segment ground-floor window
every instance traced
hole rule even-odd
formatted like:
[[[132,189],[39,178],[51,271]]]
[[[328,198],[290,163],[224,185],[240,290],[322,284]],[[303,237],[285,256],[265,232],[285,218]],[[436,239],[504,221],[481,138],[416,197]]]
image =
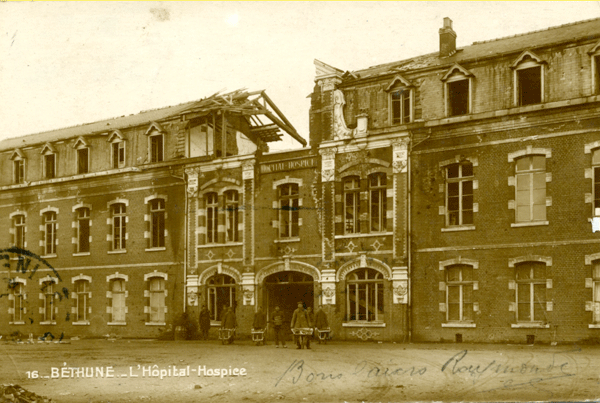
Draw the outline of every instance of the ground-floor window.
[[[447,322],[468,322],[473,320],[473,267],[468,265],[454,265],[446,268],[446,302],[447,306],[446,315]]]
[[[111,301],[111,322],[116,323],[118,322],[123,323],[126,321],[126,306],[125,302],[126,294],[126,290],[125,279],[117,278],[110,281]]]
[[[211,314],[211,320],[219,321],[222,320],[223,311],[224,307],[233,307],[235,311],[236,299],[236,285],[233,277],[223,274],[218,274],[211,277],[207,280],[208,292],[208,308]]]
[[[365,321],[372,322],[383,321],[384,305],[384,296],[383,277],[381,273],[373,269],[363,268],[351,272],[347,277],[347,287],[346,291],[347,299],[347,317],[349,321]]]
[[[75,301],[76,307],[75,312],[75,322],[88,322],[89,300],[91,295],[90,288],[90,282],[87,280],[76,280],[75,283]]]
[[[12,301],[11,312],[11,319],[12,323],[22,323],[25,312],[24,301],[25,295],[24,288],[25,284],[17,279],[15,280],[11,280],[9,284],[10,293]]]
[[[153,277],[149,279],[149,323],[165,323],[165,279],[161,277]]]
[[[595,262],[593,270],[593,323],[600,324],[600,262]]]
[[[516,279],[516,310],[517,322],[540,322],[547,321],[546,314],[546,264],[538,262],[526,262],[515,265]]]
[[[55,316],[54,301],[55,296],[54,293],[54,282],[51,280],[42,282],[41,286],[42,292],[42,304],[41,309],[42,319],[42,323],[50,323],[56,320]]]

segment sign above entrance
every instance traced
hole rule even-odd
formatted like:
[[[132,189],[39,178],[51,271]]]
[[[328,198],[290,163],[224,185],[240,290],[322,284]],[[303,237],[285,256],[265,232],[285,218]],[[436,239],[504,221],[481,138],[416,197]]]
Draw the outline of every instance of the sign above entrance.
[[[307,158],[295,160],[283,161],[274,163],[266,164],[261,164],[260,169],[261,173],[268,173],[284,171],[292,170],[296,169],[309,168],[316,167],[317,162],[315,157],[310,157],[312,158]]]

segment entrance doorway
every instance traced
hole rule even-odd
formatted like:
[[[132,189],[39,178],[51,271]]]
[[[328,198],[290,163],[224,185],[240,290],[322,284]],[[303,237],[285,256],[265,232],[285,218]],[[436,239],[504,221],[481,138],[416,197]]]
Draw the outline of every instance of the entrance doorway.
[[[304,273],[292,271],[281,272],[275,273],[265,278],[264,282],[265,286],[265,299],[268,318],[277,306],[284,312],[284,328],[289,329],[294,310],[297,309],[298,302],[302,301],[306,310],[309,306],[314,309],[314,280],[312,276]]]

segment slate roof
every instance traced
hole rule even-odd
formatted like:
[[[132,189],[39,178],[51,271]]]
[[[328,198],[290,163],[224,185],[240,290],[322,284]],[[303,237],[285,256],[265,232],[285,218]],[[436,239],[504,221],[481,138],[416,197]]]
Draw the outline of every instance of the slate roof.
[[[458,63],[463,63],[480,59],[512,53],[519,53],[527,49],[534,50],[545,46],[567,42],[574,42],[580,40],[587,40],[600,39],[600,18],[596,18],[549,28],[537,31],[481,42],[475,42],[469,46],[457,49],[456,53],[450,57],[440,58],[438,52],[419,56],[405,60],[388,63],[355,71],[350,73],[360,79],[381,75],[414,70],[430,67],[434,67]]]

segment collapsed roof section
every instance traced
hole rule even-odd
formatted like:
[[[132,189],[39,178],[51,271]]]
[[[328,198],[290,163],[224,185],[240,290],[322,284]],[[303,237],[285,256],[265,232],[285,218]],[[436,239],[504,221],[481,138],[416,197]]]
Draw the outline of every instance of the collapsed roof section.
[[[190,105],[179,113],[187,120],[207,116],[213,112],[219,111],[242,115],[250,127],[250,135],[265,142],[272,142],[281,140],[282,136],[281,130],[289,135],[304,146],[308,143],[299,135],[294,127],[273,102],[264,90],[249,92],[242,90],[239,90],[224,94],[218,93]]]

